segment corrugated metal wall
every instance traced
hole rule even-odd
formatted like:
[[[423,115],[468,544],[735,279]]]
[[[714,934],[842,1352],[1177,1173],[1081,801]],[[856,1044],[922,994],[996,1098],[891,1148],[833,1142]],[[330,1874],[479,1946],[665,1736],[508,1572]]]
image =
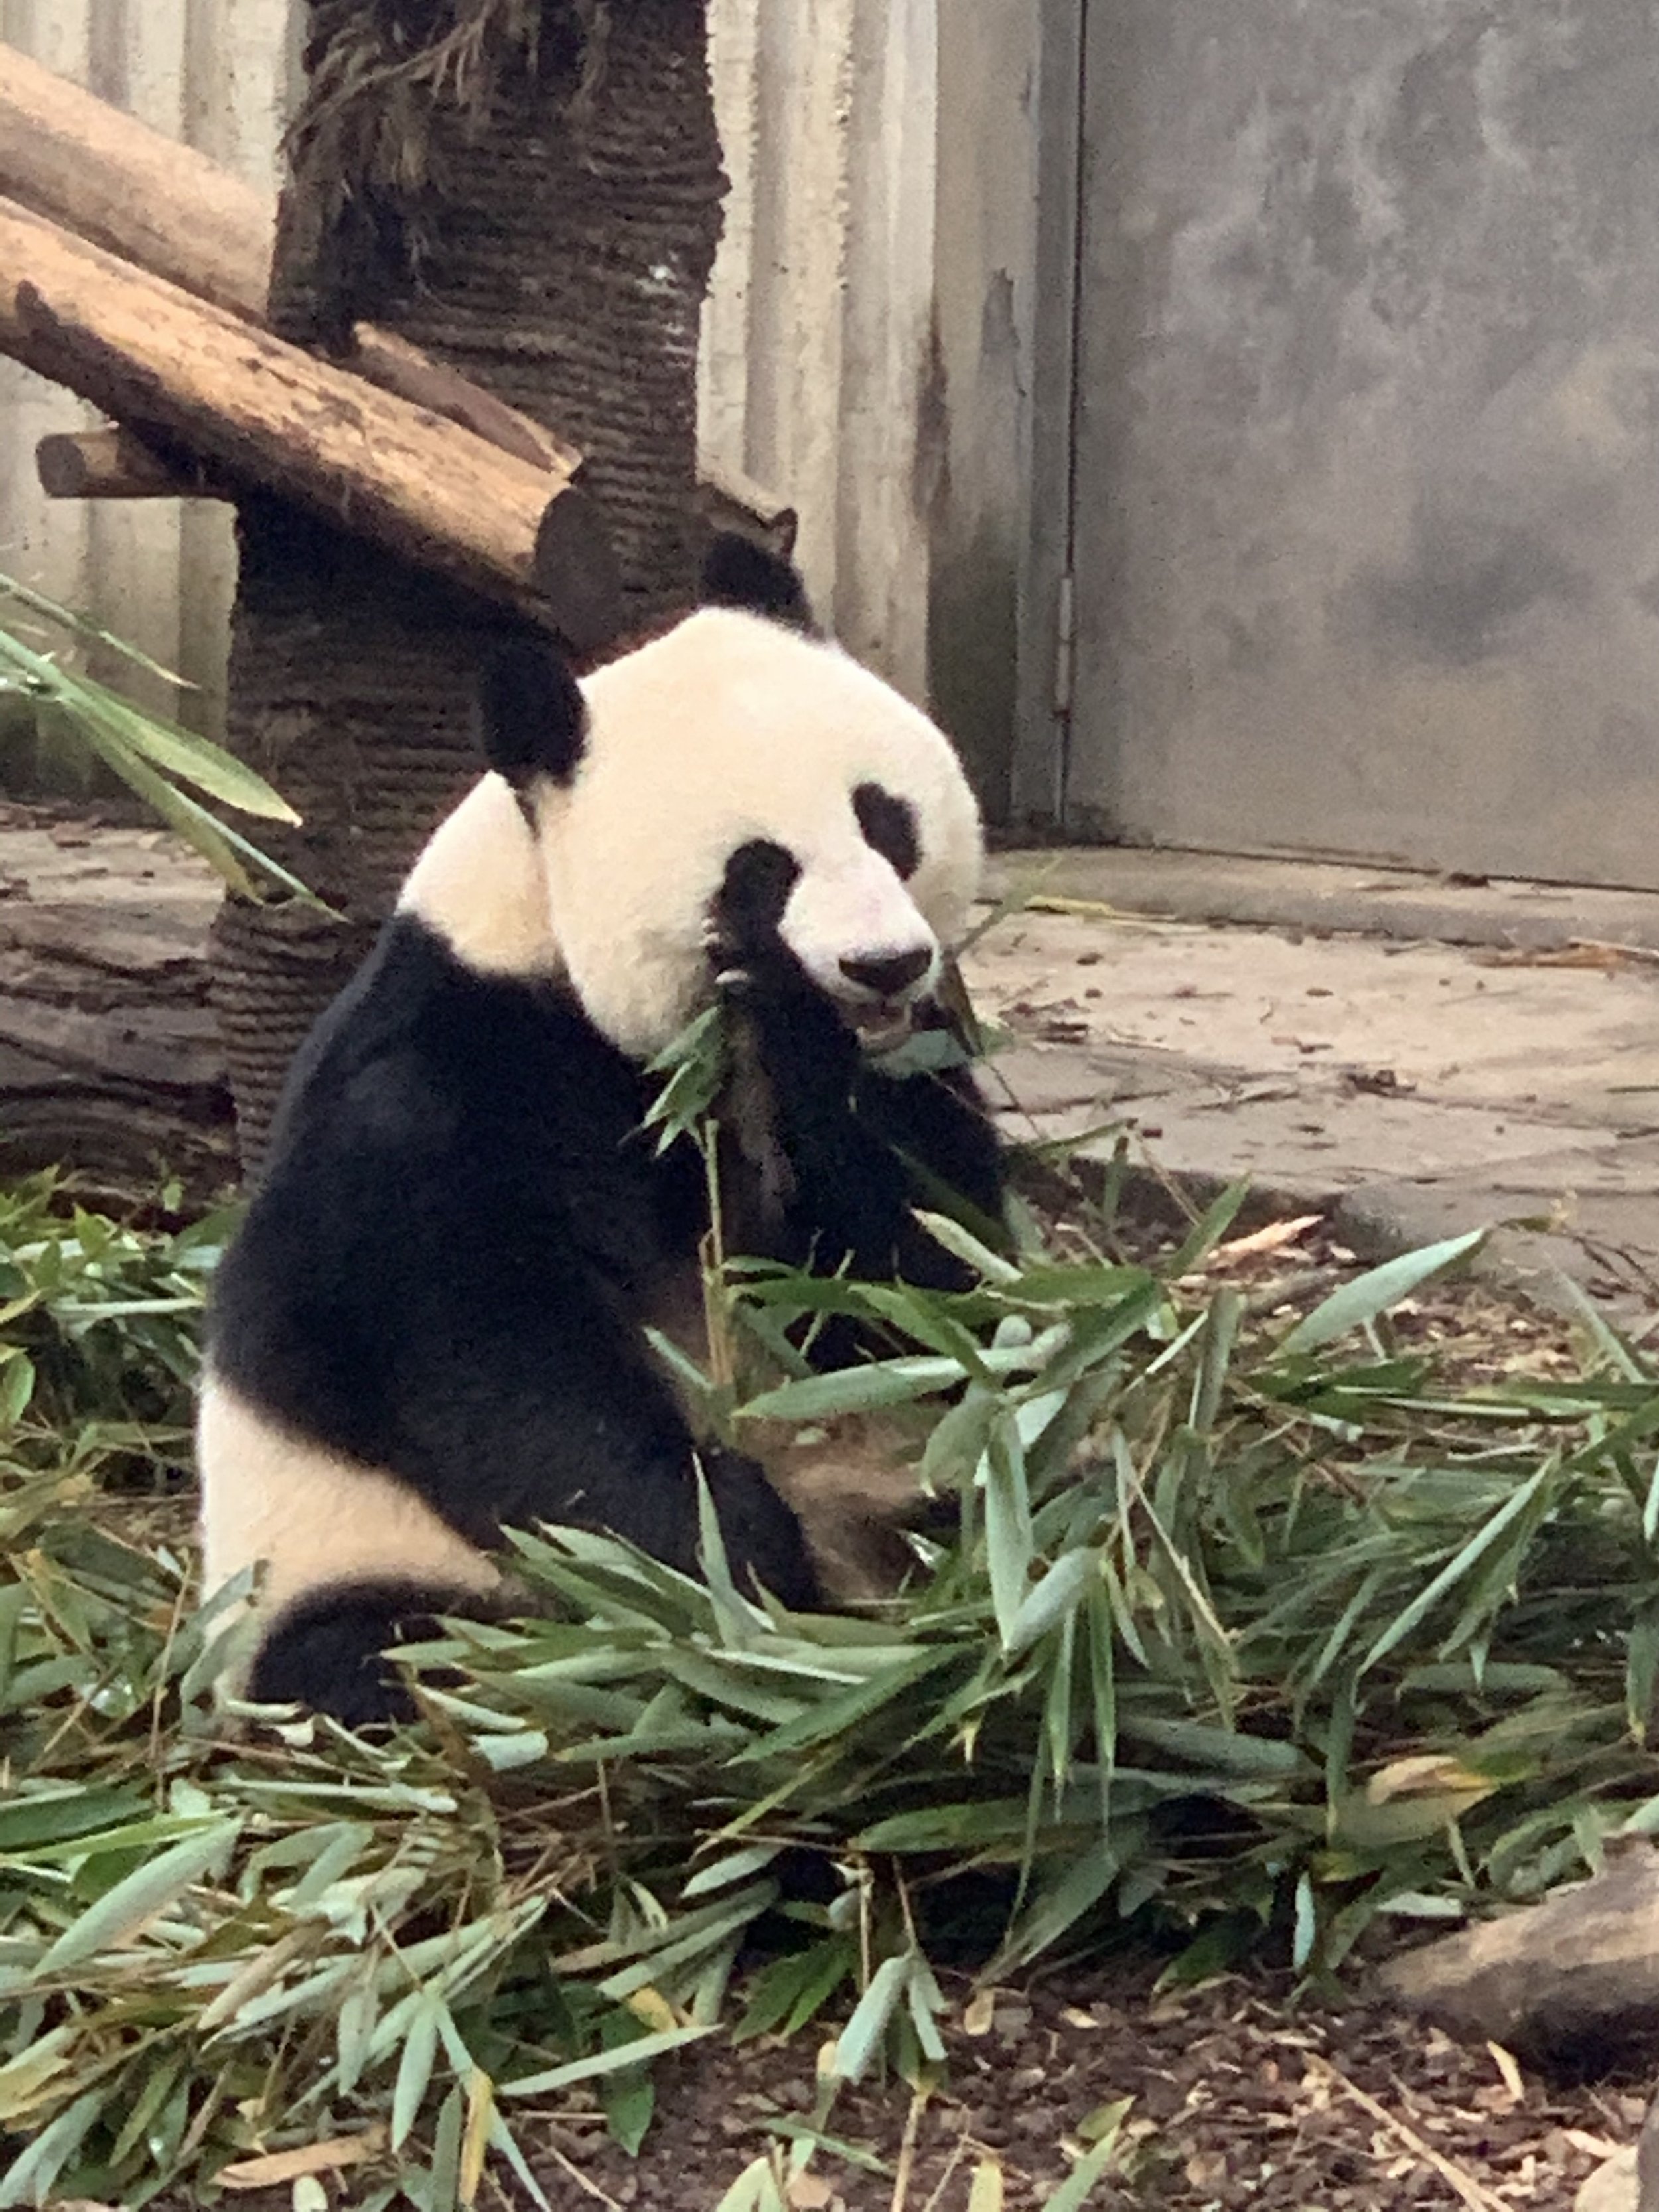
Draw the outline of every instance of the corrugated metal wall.
[[[704,450],[787,496],[801,513],[799,556],[817,605],[847,645],[920,697],[927,688],[928,514],[937,487],[943,402],[933,319],[936,98],[936,0],[713,0],[712,70],[731,187],[723,244],[705,320],[702,391]]]
[[[229,509],[214,501],[46,501],[39,490],[33,453],[40,435],[99,419],[66,393],[0,359],[0,566],[97,617],[200,688],[183,709],[187,719],[212,728],[222,713],[227,617],[234,574]],[[290,0],[0,0],[0,37],[162,131],[188,142],[251,180],[270,185],[295,57]]]
[[[706,450],[792,500],[803,517],[799,553],[816,603],[852,649],[872,659],[919,696],[927,686],[927,508],[934,488],[925,452],[934,347],[932,337],[936,0],[710,0],[715,93],[732,183],[724,245],[706,319],[702,402]],[[190,716],[214,726],[222,692],[225,627],[233,572],[228,510],[212,502],[46,502],[37,488],[33,451],[40,434],[93,419],[74,399],[0,359],[0,564],[106,622],[201,687]],[[291,0],[0,0],[0,37],[263,185],[274,182],[277,144],[295,72],[299,9]]]

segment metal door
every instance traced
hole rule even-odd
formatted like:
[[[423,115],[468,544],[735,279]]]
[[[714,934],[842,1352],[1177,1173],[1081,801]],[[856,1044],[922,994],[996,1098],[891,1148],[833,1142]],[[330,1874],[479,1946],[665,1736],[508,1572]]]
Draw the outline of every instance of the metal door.
[[[1071,536],[1076,635],[1061,810],[1071,834],[1203,848],[1337,852],[1463,870],[1659,886],[1659,11],[1650,0],[1088,0],[1082,112]]]

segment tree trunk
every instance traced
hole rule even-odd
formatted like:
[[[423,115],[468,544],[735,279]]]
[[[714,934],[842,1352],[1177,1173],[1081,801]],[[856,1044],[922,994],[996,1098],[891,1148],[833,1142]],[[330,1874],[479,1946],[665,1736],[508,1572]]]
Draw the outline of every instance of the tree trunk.
[[[584,481],[619,559],[630,627],[685,599],[696,556],[696,363],[699,313],[718,235],[722,179],[708,74],[704,0],[313,0],[313,107],[279,225],[270,301],[273,327],[304,340],[368,315],[575,442],[589,457]],[[349,920],[343,929],[302,908],[226,902],[215,932],[215,1001],[224,1029],[245,1165],[256,1167],[283,1073],[306,1028],[360,958],[420,842],[477,773],[471,710],[479,657],[502,618],[486,606],[270,500],[240,509],[241,574],[231,644],[230,742],[271,777],[306,817],[280,855]],[[535,23],[535,57],[504,47],[471,117],[444,95],[410,94],[407,76],[352,132],[328,137],[329,92],[352,44],[380,36],[400,15],[428,27],[437,14]],[[419,197],[392,190],[374,165],[402,100],[421,131]]]

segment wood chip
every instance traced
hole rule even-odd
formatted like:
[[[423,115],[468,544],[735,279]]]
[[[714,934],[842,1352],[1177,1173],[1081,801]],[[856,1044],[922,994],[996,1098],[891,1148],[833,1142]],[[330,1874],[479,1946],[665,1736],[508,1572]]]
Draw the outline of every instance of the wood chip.
[[[1309,2054],[1308,2065],[1328,2078],[1331,2085],[1358,2105],[1390,2136],[1431,2168],[1451,2187],[1471,2212],[1513,2212],[1510,2205],[1429,2143],[1421,2134],[1393,2114],[1327,2060],[1316,2054]]]
[[[1523,2104],[1525,2097],[1525,2086],[1518,2064],[1512,2054],[1500,2044],[1489,2040],[1486,2046],[1498,2070],[1504,2086],[1513,2105]]]
[[[1210,1255],[1206,1265],[1210,1269],[1224,1267],[1239,1259],[1279,1250],[1300,1240],[1311,1230],[1318,1226],[1324,1217],[1312,1214],[1270,1224],[1254,1232],[1218,1245]]]

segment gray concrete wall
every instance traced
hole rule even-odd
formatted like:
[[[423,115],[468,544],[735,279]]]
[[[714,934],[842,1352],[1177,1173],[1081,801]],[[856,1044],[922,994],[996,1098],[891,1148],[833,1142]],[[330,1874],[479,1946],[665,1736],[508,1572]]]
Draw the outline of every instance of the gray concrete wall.
[[[1072,825],[1146,841],[1349,851],[1457,867],[1644,884],[1659,883],[1659,12],[1650,0],[1368,0],[1364,6],[1240,0],[1094,0],[1086,131],[1077,542],[1084,636],[1069,768]]]
[[[924,457],[930,469],[929,678],[935,709],[959,744],[982,796],[999,820],[1007,813],[1016,709],[1021,563],[1029,530],[1036,302],[1041,17],[1036,5],[939,0],[933,361],[922,392]]]

